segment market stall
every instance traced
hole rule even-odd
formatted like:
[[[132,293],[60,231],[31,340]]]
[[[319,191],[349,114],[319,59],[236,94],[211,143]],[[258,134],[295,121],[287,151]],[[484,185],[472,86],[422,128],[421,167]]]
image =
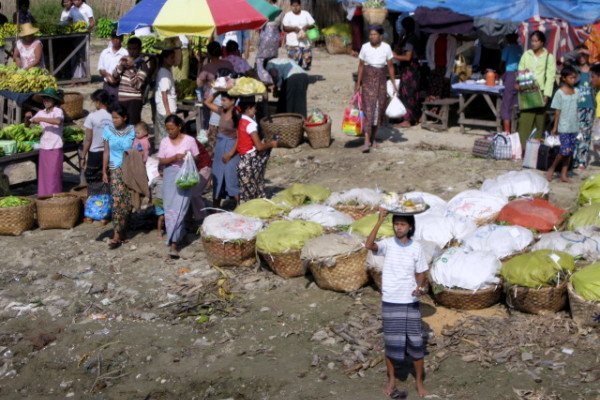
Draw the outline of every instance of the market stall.
[[[458,111],[459,117],[458,122],[460,126],[461,133],[465,133],[465,125],[496,129],[498,131],[502,131],[502,120],[500,115],[500,111],[504,86],[499,84],[492,86],[488,86],[484,84],[462,82],[452,85],[452,89],[458,93],[459,97],[459,106]],[[477,99],[481,99],[482,97],[487,107],[492,113],[495,119],[491,120],[480,117],[467,116],[467,108]]]

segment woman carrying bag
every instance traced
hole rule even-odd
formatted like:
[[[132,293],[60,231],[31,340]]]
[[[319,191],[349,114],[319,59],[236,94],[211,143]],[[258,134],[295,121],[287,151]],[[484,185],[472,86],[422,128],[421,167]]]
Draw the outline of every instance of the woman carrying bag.
[[[523,54],[519,63],[518,70],[523,71],[527,70],[533,73],[537,85],[541,93],[541,97],[538,104],[533,103],[525,104],[524,100],[524,93],[519,92],[519,103],[520,113],[518,123],[518,130],[523,150],[525,148],[527,140],[534,128],[540,136],[545,131],[546,117],[546,111],[548,99],[552,97],[555,79],[556,69],[556,62],[555,57],[544,48],[546,37],[541,31],[535,31],[529,36],[530,42],[530,49]]]

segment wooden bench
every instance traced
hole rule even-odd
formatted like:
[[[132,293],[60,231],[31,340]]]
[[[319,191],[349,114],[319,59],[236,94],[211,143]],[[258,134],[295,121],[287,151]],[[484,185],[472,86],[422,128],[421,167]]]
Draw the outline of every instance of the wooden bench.
[[[444,99],[431,100],[423,103],[421,126],[425,129],[436,131],[444,131],[448,130],[449,124],[450,108],[459,104],[459,100],[454,98],[446,98]]]

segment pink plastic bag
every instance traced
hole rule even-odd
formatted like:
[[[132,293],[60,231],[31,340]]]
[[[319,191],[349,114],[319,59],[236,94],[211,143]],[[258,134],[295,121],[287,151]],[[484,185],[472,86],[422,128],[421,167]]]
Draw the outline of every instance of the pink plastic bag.
[[[362,110],[362,100],[361,96],[359,92],[356,92],[352,98],[348,107],[344,111],[342,126],[342,131],[346,134],[352,136],[362,136],[362,123],[364,116]]]

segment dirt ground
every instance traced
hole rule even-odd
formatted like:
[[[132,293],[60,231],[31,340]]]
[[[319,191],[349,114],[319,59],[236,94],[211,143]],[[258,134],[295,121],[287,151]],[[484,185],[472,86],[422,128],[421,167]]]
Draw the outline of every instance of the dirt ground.
[[[385,380],[379,312],[379,294],[371,285],[351,295],[320,290],[309,277],[284,280],[258,265],[247,269],[218,270],[208,266],[200,240],[192,233],[179,261],[166,258],[167,248],[157,237],[152,219],[142,215],[135,217],[133,238],[120,249],[109,251],[105,243],[111,231],[110,226],[80,225],[71,230],[30,231],[19,237],[0,238],[0,397],[4,399],[257,399],[383,399],[382,388]],[[600,399],[599,333],[577,330],[567,313],[544,317],[524,316],[501,305],[478,312],[458,312],[439,307],[426,297],[422,309],[429,332],[426,385],[434,399]],[[271,192],[297,182],[312,182],[337,190],[370,186],[395,191],[423,190],[448,199],[464,189],[480,187],[483,180],[520,167],[518,163],[475,159],[469,154],[475,135],[461,135],[456,127],[440,134],[416,127],[400,131],[386,126],[381,130],[381,146],[365,156],[359,152],[360,141],[340,133],[341,115],[354,87],[350,77],[358,62],[350,56],[332,56],[317,48],[311,73],[314,78],[309,90],[309,108],[317,107],[333,116],[334,142],[330,148],[314,150],[306,143],[295,149],[275,149],[266,172]],[[599,170],[594,165],[567,184],[551,183],[550,200],[565,208],[573,207],[581,180]],[[444,327],[479,317],[494,327],[481,334],[464,329],[456,332]],[[399,368],[400,384],[408,389],[408,398],[416,398],[410,367]],[[32,166],[23,165],[7,171],[13,183],[32,177]],[[511,352],[497,355],[480,343],[488,335]],[[518,341],[512,334],[524,324],[531,324],[531,335]],[[86,95],[98,87],[99,83],[75,88]],[[219,287],[232,294],[224,299],[217,295]],[[27,185],[19,191],[33,193],[35,188]],[[95,58],[103,46],[96,41]],[[67,177],[75,184],[78,176],[71,174]]]

